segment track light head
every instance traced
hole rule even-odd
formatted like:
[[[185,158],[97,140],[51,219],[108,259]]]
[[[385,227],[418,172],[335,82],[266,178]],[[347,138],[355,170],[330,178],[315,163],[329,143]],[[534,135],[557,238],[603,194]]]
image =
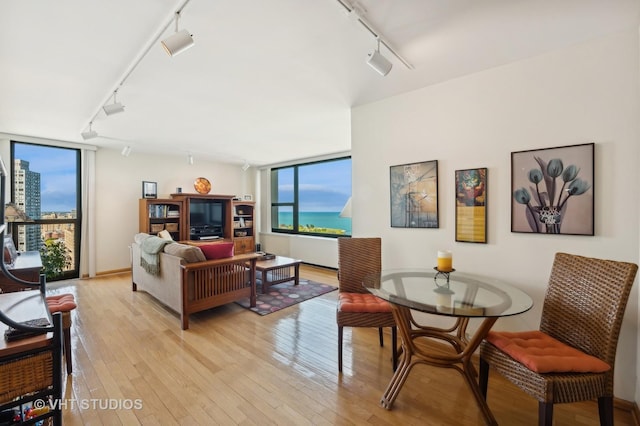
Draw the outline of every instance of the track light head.
[[[81,133],[82,138],[85,140],[92,139],[98,136],[98,134],[96,131],[92,130],[92,122],[90,122],[89,125],[89,130]]]
[[[116,101],[117,91],[118,90],[115,90],[113,96],[113,102],[112,104],[108,104],[103,106],[103,109],[107,116],[115,114],[122,112],[124,112],[124,105],[122,105],[122,103]]]
[[[392,63],[380,53],[378,49],[372,51],[372,52],[368,54],[369,58],[366,63],[373,68],[377,72],[383,76],[386,76],[390,71],[392,67]]]
[[[176,12],[175,17],[176,28],[175,29],[175,33],[163,40],[161,43],[164,49],[169,56],[175,56],[194,45],[194,41],[191,34],[186,30],[178,30],[178,21],[180,16],[180,12]]]
[[[161,42],[161,43],[167,54],[171,56],[175,56],[185,50],[194,45],[194,42],[191,34],[186,30],[182,30],[175,33]]]
[[[107,116],[123,112],[124,112],[124,106],[122,103],[118,102],[114,102],[113,104],[103,105],[103,109]]]
[[[187,156],[187,162],[189,165],[193,165],[194,163],[194,159],[193,155],[189,153]]]
[[[84,140],[92,139],[97,137],[98,135],[98,133],[96,131],[90,130],[89,131],[83,132],[81,134]]]
[[[129,156],[132,150],[130,146],[126,146],[122,149],[121,154],[122,156],[127,157]]]

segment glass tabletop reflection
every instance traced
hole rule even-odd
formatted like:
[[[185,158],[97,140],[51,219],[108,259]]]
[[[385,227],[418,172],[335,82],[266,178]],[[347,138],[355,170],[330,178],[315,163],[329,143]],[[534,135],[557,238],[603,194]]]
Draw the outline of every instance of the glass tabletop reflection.
[[[373,274],[365,277],[363,284],[371,293],[394,304],[432,314],[460,317],[502,317],[520,314],[530,309],[534,305],[531,297],[512,285],[490,278],[461,273],[456,271],[445,273],[427,269],[396,269],[394,270],[384,270],[379,274]]]

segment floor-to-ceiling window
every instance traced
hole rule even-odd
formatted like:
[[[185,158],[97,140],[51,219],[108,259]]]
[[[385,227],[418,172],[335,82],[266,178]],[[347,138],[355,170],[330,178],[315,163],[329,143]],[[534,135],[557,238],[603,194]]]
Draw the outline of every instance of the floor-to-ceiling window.
[[[271,170],[272,226],[272,232],[290,233],[332,237],[351,236],[351,157],[342,158],[275,168]]]
[[[78,277],[80,230],[80,196],[80,151],[76,149],[11,141],[11,192],[10,197],[12,214],[6,218],[18,251],[30,251],[37,250],[41,252],[46,272],[55,271],[47,274],[49,280]]]

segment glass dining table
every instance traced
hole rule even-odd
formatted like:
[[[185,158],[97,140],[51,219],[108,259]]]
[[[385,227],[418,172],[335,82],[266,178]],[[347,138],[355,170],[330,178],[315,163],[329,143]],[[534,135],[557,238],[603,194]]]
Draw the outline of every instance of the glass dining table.
[[[399,364],[380,401],[383,408],[390,409],[413,367],[418,363],[445,368],[453,368],[462,374],[473,395],[486,423],[493,426],[497,423],[481,393],[477,379],[477,373],[472,361],[472,356],[482,341],[499,318],[524,313],[533,306],[533,301],[526,293],[511,285],[494,279],[451,271],[447,272],[425,269],[387,270],[365,277],[364,286],[373,294],[390,302],[401,339],[402,351]],[[451,327],[443,328],[421,325],[414,318],[412,310],[442,316],[452,317],[455,321]],[[444,351],[427,344],[425,339],[435,339],[446,343],[452,350]],[[467,333],[469,322],[474,317],[482,320],[473,333]]]

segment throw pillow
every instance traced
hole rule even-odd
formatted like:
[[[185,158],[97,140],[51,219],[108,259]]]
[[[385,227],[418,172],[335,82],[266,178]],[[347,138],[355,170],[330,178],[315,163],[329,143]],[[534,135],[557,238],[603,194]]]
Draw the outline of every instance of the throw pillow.
[[[205,257],[209,260],[226,258],[233,257],[234,253],[234,245],[232,242],[218,243],[201,245],[199,246],[203,253]]]
[[[190,263],[206,261],[206,259],[199,247],[174,242],[174,243],[167,244],[164,248],[164,253],[178,257],[182,258],[186,263]]]

